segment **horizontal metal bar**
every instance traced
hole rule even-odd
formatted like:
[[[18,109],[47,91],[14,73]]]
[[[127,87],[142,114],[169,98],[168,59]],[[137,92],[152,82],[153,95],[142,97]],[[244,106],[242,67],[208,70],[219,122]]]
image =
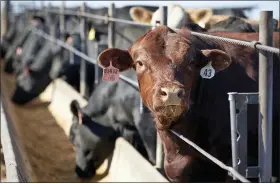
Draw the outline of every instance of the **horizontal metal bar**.
[[[156,25],[144,23],[140,23],[128,20],[121,19],[117,18],[109,17],[95,14],[87,13],[82,13],[79,11],[65,10],[63,14],[66,15],[70,15],[81,16],[93,19],[100,19],[100,20],[116,22],[128,24],[139,26],[141,26],[152,27]],[[46,10],[47,12],[56,14],[60,14],[62,13],[57,11],[51,10]]]
[[[60,46],[72,52],[78,56],[82,58],[87,61],[99,66],[96,60],[89,57],[85,54],[79,51],[73,47],[72,47],[60,40],[56,39],[49,35],[45,33],[38,29],[34,28],[33,30],[32,28],[32,32],[40,36],[41,36],[47,40],[51,42],[55,43]],[[138,90],[139,90],[138,83],[125,76],[121,75],[120,74],[120,79],[121,79],[126,82],[130,85],[131,85]]]
[[[223,169],[227,170],[228,171],[238,179],[243,182],[251,182],[245,178],[241,175],[235,170],[233,168],[226,165],[220,161],[216,158],[209,154],[201,148],[194,143],[188,139],[184,137],[185,136],[179,134],[173,130],[170,130],[172,133],[187,143],[202,154],[203,155],[212,161]]]

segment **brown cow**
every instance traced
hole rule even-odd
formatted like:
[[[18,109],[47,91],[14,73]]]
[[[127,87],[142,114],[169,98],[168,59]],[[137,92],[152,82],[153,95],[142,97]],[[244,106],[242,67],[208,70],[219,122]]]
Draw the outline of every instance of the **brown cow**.
[[[165,171],[170,180],[176,182],[225,182],[227,178],[227,172],[223,170],[203,156],[177,137],[170,133],[167,129],[172,129],[193,141],[205,150],[226,164],[231,164],[231,152],[229,106],[227,92],[258,92],[258,52],[251,48],[223,43],[212,40],[204,39],[191,35],[188,30],[179,30],[175,31],[165,26],[160,26],[148,32],[137,40],[128,50],[123,50],[114,48],[103,51],[98,58],[99,64],[106,68],[110,63],[121,71],[131,68],[135,69],[138,77],[140,94],[146,106],[151,110],[156,122],[156,126],[164,145],[165,157]],[[274,68],[274,97],[273,152],[274,163],[279,163],[279,96],[280,92],[279,87],[279,57],[275,57]],[[257,164],[257,116],[253,116],[248,123],[248,147],[248,164]],[[258,33],[213,33],[214,35],[244,40],[258,40]],[[279,167],[275,164],[273,168],[273,175],[279,178]],[[275,46],[279,47],[279,36],[276,32],[274,36]],[[205,70],[205,66],[210,65],[214,68]],[[205,75],[209,77],[214,76],[210,79],[204,79]]]

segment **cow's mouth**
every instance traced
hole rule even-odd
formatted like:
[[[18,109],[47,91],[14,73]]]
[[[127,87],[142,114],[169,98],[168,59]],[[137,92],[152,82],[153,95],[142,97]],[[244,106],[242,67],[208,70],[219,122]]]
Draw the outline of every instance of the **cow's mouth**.
[[[171,118],[172,119],[178,117],[185,111],[186,107],[185,105],[168,105],[166,106],[155,106],[154,109],[156,113],[160,113],[163,116],[167,118]]]
[[[154,109],[156,116],[156,117],[159,121],[158,120],[157,128],[162,130],[167,129],[169,129],[173,122],[174,122],[181,117],[182,113],[183,115],[187,108],[187,106],[183,105],[168,105],[166,106],[155,106]]]

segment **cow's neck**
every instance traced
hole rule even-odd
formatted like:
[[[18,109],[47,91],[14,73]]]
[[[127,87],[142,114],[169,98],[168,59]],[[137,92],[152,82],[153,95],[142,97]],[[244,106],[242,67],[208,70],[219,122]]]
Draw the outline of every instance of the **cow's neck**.
[[[165,160],[164,165],[167,176],[174,182],[186,182],[187,179],[185,177],[184,172],[187,168],[191,166],[194,161],[195,163],[197,159],[205,159],[189,145],[183,141],[169,130],[163,130],[157,129],[163,143],[165,156]],[[198,125],[194,117],[189,115],[187,116],[183,116],[175,122],[174,122],[170,129],[171,129],[189,139],[194,142],[198,143],[196,139]],[[199,135],[202,136],[204,135]]]
[[[183,135],[187,138],[193,141],[195,141],[199,124],[198,117],[191,113],[186,113],[178,119],[172,123],[171,127],[167,130],[158,129],[158,132],[162,140],[167,158],[166,159],[170,160],[170,161],[176,157],[176,155],[188,155],[197,156],[197,154],[194,150],[193,148],[192,148],[178,137],[171,132],[170,133],[170,129],[171,129],[178,133]],[[156,122],[159,123],[161,122]]]

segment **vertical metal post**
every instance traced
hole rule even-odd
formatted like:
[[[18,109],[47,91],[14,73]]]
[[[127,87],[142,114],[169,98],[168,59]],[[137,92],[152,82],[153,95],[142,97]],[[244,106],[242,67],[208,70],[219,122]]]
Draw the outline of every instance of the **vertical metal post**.
[[[168,7],[166,6],[161,6],[159,7],[160,13],[160,20],[159,20],[162,25],[167,25],[168,15]]]
[[[3,21],[2,10],[2,5],[1,4],[3,3],[0,2],[0,22],[1,20],[0,25],[0,43],[2,43],[2,25]]]
[[[87,97],[88,95],[88,87],[86,84],[86,78],[87,74],[86,65],[87,64],[85,60],[83,59],[81,59],[80,72],[80,93],[83,97]],[[81,16],[80,24],[80,28],[81,44],[81,52],[87,54],[87,45],[86,38],[87,32],[86,23],[86,19],[84,16]],[[86,9],[86,3],[83,1],[81,8],[81,13],[82,15],[85,13]]]
[[[55,38],[56,38],[55,26],[57,26],[51,21],[53,21],[52,19],[53,15],[52,17],[51,13],[47,13],[49,12],[47,11],[52,9],[52,6],[49,2],[48,6],[49,7],[45,9],[49,9],[45,11],[47,22],[47,23],[45,24],[50,25],[50,29],[49,32],[50,30],[50,35]]]
[[[32,2],[33,8],[33,12],[36,16],[36,1],[34,0]]]
[[[6,0],[5,3],[4,11],[2,12],[3,14],[1,21],[1,34],[2,32],[1,36],[5,35],[7,32],[9,28],[9,21],[10,15],[9,17],[10,7],[10,0]]]
[[[238,160],[237,151],[237,138],[236,134],[237,132],[236,115],[236,100],[235,98],[237,93],[235,92],[231,92],[233,93],[228,93],[229,97],[230,105],[230,114],[231,132],[231,137],[232,155],[232,166],[237,172],[238,170],[237,165],[238,163],[237,158]],[[233,180],[237,180],[237,178],[233,176]]]
[[[98,65],[95,65],[95,75],[94,82],[94,86],[95,88],[98,84],[101,78],[102,70]],[[103,43],[97,43],[95,44],[96,48],[95,50],[97,51],[96,54],[97,52],[97,56],[103,51],[108,48],[108,45]]]
[[[48,7],[50,7],[50,5],[49,3],[47,7],[47,4],[44,9],[44,13],[46,21],[46,23],[48,26],[50,22],[50,18],[48,12]]]
[[[156,157],[156,168],[161,169],[164,167],[164,157],[163,153],[164,153],[163,149],[163,145],[159,134],[157,132],[157,140]],[[167,25],[167,21],[168,13],[167,8],[166,6],[162,6],[159,8],[161,17],[160,20],[159,20],[162,25]]]
[[[109,48],[113,48],[115,44],[115,23],[111,21],[109,21],[108,24],[108,46]],[[114,3],[111,3],[109,8],[108,9],[108,16],[110,17],[114,17],[115,15],[115,7]]]
[[[260,182],[270,182],[272,175],[272,114],[273,106],[272,108],[273,82],[273,54],[269,52],[261,51],[259,53],[259,100],[260,104],[259,106],[260,110],[259,115],[259,155],[260,177]],[[262,45],[272,46],[273,42],[273,22],[272,24],[273,16],[273,11],[262,11],[260,17],[260,25],[259,40]]]
[[[6,0],[6,10],[5,14],[6,18],[5,16],[6,20],[5,19],[6,22],[6,33],[9,29],[10,17],[11,5],[10,0]]]
[[[45,6],[44,1],[45,0],[41,0],[41,9],[43,10]]]
[[[65,30],[65,17],[64,13],[65,7],[65,1],[61,1],[60,14],[60,39],[64,41],[64,35],[63,37]]]

